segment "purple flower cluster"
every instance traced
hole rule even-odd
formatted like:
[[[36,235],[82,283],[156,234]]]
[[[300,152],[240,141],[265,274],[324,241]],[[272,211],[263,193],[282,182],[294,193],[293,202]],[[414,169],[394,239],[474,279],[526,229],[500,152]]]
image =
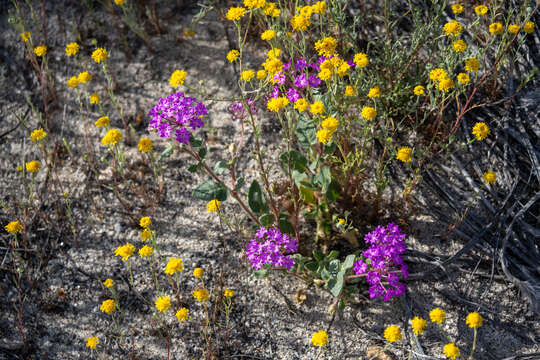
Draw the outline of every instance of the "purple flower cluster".
[[[298,244],[295,238],[289,236],[281,233],[279,229],[275,228],[269,228],[261,227],[256,233],[254,238],[250,239],[249,243],[246,247],[246,256],[252,267],[258,270],[265,265],[271,265],[280,268],[285,268],[289,270],[295,265],[295,260],[291,257],[284,255],[296,252],[298,248]]]
[[[248,113],[245,108],[242,102],[239,101],[234,103],[230,106],[228,110],[232,116],[233,119],[243,119],[247,117]],[[248,98],[247,103],[249,105],[250,111],[254,116],[257,112],[257,108],[255,104],[254,99],[249,99]]]
[[[364,257],[370,261],[359,260],[354,263],[354,270],[357,275],[366,274],[366,280],[370,286],[369,290],[370,298],[376,298],[383,295],[385,301],[403,295],[406,290],[405,284],[399,282],[399,278],[398,273],[401,273],[404,279],[408,277],[407,265],[404,264],[401,254],[406,250],[406,245],[404,241],[406,234],[402,233],[398,226],[393,223],[389,223],[386,227],[380,226],[365,236],[365,242],[369,244],[369,248],[363,252]],[[384,280],[388,285],[383,285]]]
[[[280,96],[281,92],[278,85],[283,86],[282,90],[290,102],[294,102],[300,98],[301,98],[305,88],[310,87],[317,88],[321,83],[321,81],[315,73],[309,74],[310,69],[312,72],[318,71],[319,67],[318,63],[308,63],[308,59],[302,58],[296,61],[294,67],[291,66],[291,60],[283,66],[283,70],[275,74],[273,78],[275,84],[276,84],[272,92],[272,97],[276,98]]]
[[[209,112],[202,102],[198,102],[196,98],[186,96],[181,92],[177,92],[159,100],[157,104],[149,112],[150,120],[149,129],[156,129],[160,137],[165,138],[169,138],[174,129],[176,140],[181,143],[187,144],[191,136],[191,131],[187,129],[188,125],[193,131],[204,126],[203,117]]]

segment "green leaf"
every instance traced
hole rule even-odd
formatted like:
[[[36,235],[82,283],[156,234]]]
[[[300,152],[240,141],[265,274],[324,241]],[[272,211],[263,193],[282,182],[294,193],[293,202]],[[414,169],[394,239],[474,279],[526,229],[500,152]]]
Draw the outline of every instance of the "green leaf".
[[[234,191],[236,192],[240,190],[243,186],[245,183],[244,177],[241,177],[236,180]]]
[[[338,275],[335,279],[330,279],[327,284],[327,287],[330,291],[335,297],[339,296],[343,288],[344,283],[343,276]]]
[[[260,270],[254,271],[253,275],[258,279],[261,279],[267,277],[269,272],[268,271],[267,269],[264,269]]]
[[[265,214],[261,216],[260,215],[259,220],[264,227],[268,227],[274,224],[275,220],[275,216],[272,214]]]
[[[205,147],[201,147],[198,153],[198,155],[202,158],[200,159],[204,159],[206,157],[207,153],[207,148]]]
[[[208,201],[215,199],[220,201],[224,201],[227,199],[228,193],[227,189],[223,185],[215,183],[210,180],[201,184],[192,192],[192,196],[198,199]]]
[[[341,188],[337,181],[333,180],[332,180],[329,185],[327,189],[325,194],[328,201],[332,202],[336,201],[339,197]]]
[[[310,262],[305,264],[305,268],[313,272],[317,272],[318,268],[319,268],[319,264],[315,262]]]
[[[307,160],[305,156],[299,152],[295,150],[290,150],[292,151],[282,153],[280,156],[281,165],[284,172],[288,173],[289,165],[291,170],[295,170],[301,172],[305,172],[307,164]]]
[[[164,151],[162,151],[158,157],[158,162],[162,160],[163,158],[167,158],[171,155],[174,148],[174,145],[171,143],[169,143]]]
[[[200,168],[199,164],[193,164],[195,165],[191,165],[188,167],[188,171],[194,173]]]
[[[220,175],[229,167],[225,161],[218,161],[215,165],[213,170],[215,174]]]
[[[335,250],[333,250],[327,255],[326,259],[328,260],[332,260],[337,258],[339,254],[339,252]]]
[[[329,274],[328,269],[327,271],[324,267],[321,271],[321,278],[326,281],[330,280],[331,279],[331,275]]]
[[[268,210],[268,207],[262,189],[256,180],[253,180],[250,186],[248,193],[248,203],[251,210],[256,213],[262,213]]]
[[[347,256],[343,262],[341,268],[341,272],[345,273],[347,270],[351,269],[354,265],[355,260],[357,255],[351,254]]]
[[[292,225],[289,221],[288,219],[288,215],[285,213],[281,213],[279,217],[279,221],[278,222],[279,228],[282,232],[290,235],[294,235],[294,229]]]
[[[338,275],[340,268],[340,263],[339,259],[333,259],[335,260],[331,260],[328,266],[328,270],[331,276],[335,277]]]
[[[319,251],[317,250],[313,250],[312,254],[313,254],[314,259],[318,262],[320,262],[324,259],[324,255]]]
[[[298,138],[298,142],[303,149],[308,150],[311,146],[317,142],[316,133],[316,128],[314,124],[311,120],[304,116],[300,116],[297,123],[296,133]]]
[[[306,186],[300,186],[299,189],[301,197],[301,198],[305,203],[310,204],[316,204],[315,198],[314,195],[314,191],[305,187]]]
[[[194,147],[197,148],[201,146],[202,144],[202,139],[198,138],[197,138],[192,135],[189,140],[189,142],[193,148]]]

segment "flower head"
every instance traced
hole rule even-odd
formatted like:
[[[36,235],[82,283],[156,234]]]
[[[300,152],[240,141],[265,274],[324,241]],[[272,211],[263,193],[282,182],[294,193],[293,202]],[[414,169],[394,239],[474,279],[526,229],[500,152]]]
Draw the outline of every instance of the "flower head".
[[[445,32],[447,36],[457,36],[461,33],[463,28],[461,24],[457,21],[456,20],[452,20],[444,25],[443,29]]]
[[[236,21],[243,17],[245,15],[246,11],[246,9],[242,7],[231,7],[228,11],[226,15],[227,20]]]
[[[500,35],[502,34],[504,30],[504,26],[499,22],[494,22],[496,23],[492,23],[489,27],[489,32],[492,34],[496,35]]]
[[[24,32],[20,33],[21,38],[24,43],[28,42],[30,39],[31,33],[29,32]]]
[[[345,88],[344,96],[349,97],[351,97],[355,95],[355,91],[353,87],[349,85],[348,84]]]
[[[479,313],[475,312],[472,312],[468,314],[466,318],[466,324],[471,328],[478,328],[481,326],[482,326],[483,319],[481,315]]]
[[[44,56],[47,52],[47,47],[43,45],[40,45],[34,48],[34,53],[39,57],[40,57]]]
[[[143,242],[148,240],[152,235],[152,231],[150,229],[146,228],[142,231],[141,231],[140,235]]]
[[[18,222],[20,221],[13,221],[9,223],[4,227],[7,232],[11,234],[21,233],[23,229],[22,225]]]
[[[460,354],[459,348],[452,343],[451,343],[444,345],[443,352],[448,359],[454,360],[461,355]]]
[[[440,81],[438,87],[439,90],[444,92],[448,92],[449,91],[456,86],[453,80],[449,78],[445,78],[441,80]]]
[[[99,94],[95,93],[94,93],[90,95],[90,103],[93,104],[98,104],[100,103],[100,99]]]
[[[172,74],[169,81],[169,84],[174,87],[177,87],[183,84],[185,79],[186,79],[187,74],[185,71],[181,70],[175,70]]]
[[[265,31],[261,34],[261,39],[267,41],[271,40],[272,39],[276,36],[276,32],[275,31],[270,29]]]
[[[109,117],[107,116],[103,116],[99,118],[94,122],[94,125],[99,128],[100,127],[104,127],[109,126],[110,122]]]
[[[209,298],[209,294],[207,290],[203,288],[197,288],[192,293],[196,300],[200,302],[204,302],[208,300]]]
[[[371,98],[376,98],[380,97],[381,93],[380,88],[378,86],[374,86],[376,87],[371,88],[368,93],[368,97]]]
[[[519,33],[520,29],[520,26],[516,24],[511,24],[509,25],[508,26],[508,30],[511,34],[515,34]]]
[[[235,293],[235,291],[230,289],[225,289],[223,295],[225,297],[233,297]]]
[[[247,8],[252,9],[257,8],[261,8],[265,6],[266,2],[266,0],[244,0],[244,4]]]
[[[411,324],[411,326],[414,333],[414,334],[419,335],[423,333],[427,325],[427,321],[417,316],[416,316],[412,319]]]
[[[208,213],[213,213],[219,210],[221,206],[221,202],[215,198],[207,203],[207,209]]]
[[[361,111],[361,116],[366,120],[370,120],[374,119],[377,115],[375,108],[367,106],[364,106]]]
[[[238,50],[233,49],[228,52],[226,58],[231,63],[237,60],[240,54]]]
[[[488,9],[485,5],[479,5],[474,8],[475,13],[480,16],[484,16],[487,13]]]
[[[71,56],[77,54],[79,50],[79,47],[78,43],[74,42],[70,42],[72,43],[67,44],[65,48],[65,52],[67,56]]]
[[[459,73],[457,77],[458,82],[462,84],[467,84],[470,80],[470,78],[468,74],[466,73]]]
[[[296,15],[291,18],[290,22],[293,29],[294,30],[306,31],[309,25],[311,24],[310,19],[302,15]]]
[[[429,76],[430,80],[437,81],[447,78],[448,75],[447,74],[445,70],[441,68],[436,68],[432,70],[431,70],[429,74]]]
[[[467,44],[462,40],[457,40],[452,43],[452,46],[455,52],[464,52],[467,48]]]
[[[33,130],[30,135],[30,139],[34,142],[39,141],[43,139],[47,136],[47,132],[45,132],[42,128],[38,128],[40,129]]]
[[[31,173],[35,173],[41,168],[41,164],[39,161],[35,160],[28,162],[25,164],[26,170],[27,171]]]
[[[204,270],[203,269],[198,267],[199,268],[195,268],[193,272],[193,276],[200,279],[200,277],[201,279],[204,273]]]
[[[434,308],[436,309],[431,310],[429,314],[430,318],[431,321],[438,324],[442,324],[445,320],[446,314],[443,310],[439,308]]]
[[[463,12],[464,8],[461,4],[454,4],[452,5],[451,6],[452,12],[457,15],[457,14],[461,14]]]
[[[256,76],[257,79],[261,80],[265,79],[267,75],[265,70],[263,69],[261,69],[257,71]]]
[[[423,95],[425,93],[425,89],[424,86],[420,85],[418,85],[413,89],[413,93],[418,96]]]
[[[361,68],[362,68],[366,67],[369,63],[369,59],[366,53],[358,53],[356,55],[355,53],[353,60],[356,65]]]
[[[250,82],[253,78],[255,75],[254,71],[252,70],[245,70],[244,72],[243,70],[241,75],[243,80],[247,82]]]
[[[100,63],[106,60],[108,55],[107,50],[103,48],[98,48],[92,52],[91,57],[96,63]]]
[[[406,163],[409,162],[411,162],[411,157],[412,149],[409,147],[405,146],[400,148],[399,148],[397,153],[396,155],[396,159]]]
[[[123,139],[123,135],[119,129],[110,129],[102,139],[101,141],[102,145],[106,146],[111,145],[115,145],[120,141]]]
[[[326,129],[321,129],[317,131],[316,135],[319,142],[324,144],[330,141],[331,137],[333,133],[330,130]]]
[[[164,272],[169,275],[172,275],[177,272],[182,272],[184,268],[183,263],[183,261],[179,258],[171,257],[168,262],[165,268]]]
[[[170,298],[167,296],[160,296],[155,302],[155,306],[158,311],[163,312],[167,311],[169,309],[170,305]]]
[[[336,54],[337,40],[332,37],[325,37],[315,43],[315,49],[320,56],[330,57]]]
[[[121,257],[123,261],[127,261],[133,254],[135,250],[135,248],[131,243],[127,242],[125,243],[127,244],[117,247],[117,248],[114,253],[115,256],[119,256]]]
[[[89,72],[85,71],[78,74],[77,79],[79,82],[80,83],[86,83],[92,80],[92,76]]]
[[[175,314],[178,321],[183,322],[187,321],[189,317],[189,311],[187,308],[183,307],[182,307]]]
[[[322,121],[321,126],[324,129],[326,129],[332,132],[333,132],[337,129],[339,125],[339,121],[337,118],[333,117],[328,117]]]
[[[303,98],[299,98],[294,104],[294,108],[301,112],[305,111],[308,109],[309,105],[308,101],[305,99]]]
[[[94,349],[96,348],[99,343],[99,338],[97,337],[88,337],[87,340],[86,347],[87,347],[93,350]]]
[[[477,122],[474,126],[472,130],[472,134],[474,135],[476,139],[480,141],[485,139],[490,133],[490,129],[489,128],[485,122]]]
[[[496,175],[492,170],[485,172],[482,177],[483,177],[485,183],[487,184],[491,184],[495,183],[496,179]]]
[[[151,221],[150,217],[146,216],[145,217],[141,217],[139,224],[141,228],[147,228],[151,225]]]
[[[402,334],[400,328],[397,326],[391,325],[386,328],[384,332],[384,336],[387,341],[391,343],[399,340],[402,339]]]
[[[110,315],[111,314],[115,311],[115,301],[112,299],[106,299],[108,300],[104,300],[100,306],[100,310],[105,313]]]
[[[78,78],[76,76],[72,76],[67,82],[67,85],[72,88],[74,88],[78,86],[79,82]]]
[[[324,105],[321,101],[317,101],[310,105],[309,111],[313,114],[316,115],[324,113],[325,110]]]
[[[525,23],[523,27],[523,31],[526,33],[531,34],[534,30],[535,25],[534,22],[529,21]]]
[[[465,70],[468,72],[477,72],[480,66],[480,62],[475,58],[470,58],[466,60],[465,61]]]
[[[114,280],[113,280],[109,278],[107,279],[103,282],[104,286],[106,286],[108,288],[112,287],[114,284]]]
[[[326,11],[326,2],[324,1],[317,1],[312,7],[313,12],[319,14],[324,14]]]
[[[276,112],[280,111],[282,108],[286,107],[289,103],[289,101],[287,97],[279,97],[275,98],[270,98],[267,104],[267,109],[271,111]]]
[[[313,346],[316,346],[321,347],[327,344],[328,342],[328,336],[326,332],[327,331],[321,330],[312,335],[310,341]]]
[[[255,269],[259,270],[266,265],[271,265],[278,268],[285,268],[289,270],[295,265],[295,259],[286,255],[297,251],[298,245],[296,239],[285,234],[282,234],[280,230],[276,228],[269,228],[261,227],[251,239],[246,247],[246,258]]]
[[[121,6],[125,4],[125,0],[114,0],[114,3],[119,6]]]
[[[140,257],[144,258],[152,255],[154,251],[154,250],[152,247],[145,245],[138,251],[139,257]]]
[[[153,151],[152,150],[153,144],[152,140],[146,137],[144,137],[140,139],[138,143],[138,150],[145,153]]]

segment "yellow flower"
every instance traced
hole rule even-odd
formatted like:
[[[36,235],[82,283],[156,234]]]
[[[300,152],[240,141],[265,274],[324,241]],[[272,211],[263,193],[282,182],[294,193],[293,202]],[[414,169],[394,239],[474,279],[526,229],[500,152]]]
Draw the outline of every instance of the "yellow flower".
[[[225,297],[233,297],[235,293],[235,291],[230,289],[225,289],[223,295]]]
[[[124,5],[125,1],[126,0],[114,0],[115,4],[119,6],[120,6]]]
[[[342,225],[344,225],[346,221],[344,218],[338,218],[338,223]]]
[[[78,78],[76,76],[72,76],[67,82],[67,85],[72,88],[74,88],[78,86],[79,82]]]
[[[117,247],[117,248],[114,253],[115,256],[121,256],[121,257],[123,261],[127,261],[133,254],[135,250],[135,248],[131,243],[127,242],[126,243],[126,244],[122,246]]]
[[[167,296],[160,296],[155,302],[155,306],[158,311],[163,312],[167,311],[169,309],[170,305],[170,298]]]
[[[345,88],[344,96],[349,97],[351,97],[355,95],[355,91],[353,87],[349,85],[348,84]]]
[[[201,279],[204,273],[204,270],[201,268],[195,268],[193,272],[193,276],[200,279],[200,277]]]
[[[184,81],[186,78],[187,74],[185,71],[181,70],[175,70],[172,74],[169,81],[169,84],[174,87],[179,87],[177,86],[183,85]]]
[[[508,24],[508,31],[513,34],[517,34],[520,30],[520,29],[519,25],[514,24],[510,24],[509,26]]]
[[[429,74],[429,76],[430,80],[437,81],[439,81],[447,77],[447,74],[445,70],[441,68],[436,68],[432,70],[431,70]]]
[[[34,53],[39,57],[40,57],[44,56],[47,52],[47,47],[43,45],[40,45],[34,48]]]
[[[446,79],[442,79],[439,83],[439,85],[438,87],[440,91],[447,92],[456,86],[453,80],[449,78],[444,78]]]
[[[98,337],[88,337],[87,340],[86,347],[87,347],[93,350],[94,349],[96,348],[99,343],[99,341]]]
[[[33,161],[27,162],[25,165],[27,171],[31,173],[35,173],[41,168],[41,164],[39,161],[35,160]]]
[[[411,162],[411,157],[412,149],[409,147],[406,146],[399,148],[395,158],[403,162],[408,163],[406,162]]]
[[[21,233],[23,229],[22,225],[18,222],[20,221],[13,221],[9,223],[4,227],[7,232],[11,234]]]
[[[376,87],[371,88],[368,93],[368,97],[371,98],[376,98],[380,97],[381,93],[380,88],[378,86],[374,86]]]
[[[457,77],[458,82],[462,84],[467,84],[470,80],[469,75],[465,73],[459,73]]]
[[[123,139],[123,136],[120,130],[116,129],[110,129],[102,139],[101,141],[102,145],[106,146],[109,145],[115,145],[115,144]]]
[[[439,308],[434,308],[436,309],[431,310],[429,314],[430,318],[431,321],[435,323],[442,324],[445,320],[446,314],[443,310]]]
[[[321,347],[327,344],[328,342],[328,336],[326,332],[327,331],[321,330],[312,335],[310,341],[313,346],[316,346]]]
[[[313,12],[316,13],[320,14],[324,14],[326,10],[326,2],[324,1],[319,1],[313,5],[312,6]]]
[[[23,168],[20,164],[19,167],[18,165],[16,169],[18,170],[16,171],[22,172]]]
[[[464,9],[462,5],[460,4],[453,4],[451,7],[453,13],[457,15],[458,14],[462,13]]]
[[[465,70],[468,72],[477,72],[480,66],[480,62],[475,58],[470,58],[466,60],[465,61]]]
[[[270,29],[265,31],[261,34],[261,39],[264,40],[268,41],[272,39],[276,36],[276,32],[275,31]]]
[[[221,202],[215,198],[207,203],[207,209],[208,213],[213,213],[219,210],[221,206]]]
[[[151,225],[151,221],[150,217],[146,216],[145,217],[141,217],[139,224],[141,228],[147,228]]]
[[[145,153],[150,152],[152,151],[153,143],[151,139],[144,137],[140,139],[138,143],[138,150]]]
[[[85,71],[78,74],[77,79],[79,82],[80,83],[86,83],[92,80],[92,76],[89,72]]]
[[[474,126],[472,130],[472,134],[474,135],[477,140],[483,140],[490,134],[490,130],[486,123],[484,122],[477,122]]]
[[[233,49],[228,52],[226,58],[231,63],[237,60],[240,54],[241,53],[237,50]]]
[[[300,8],[297,8],[297,12],[299,12],[299,14],[309,19],[312,15],[313,14],[313,10],[312,6],[307,5]]]
[[[194,31],[190,31],[190,29],[189,28],[185,28],[184,30],[184,34],[186,37],[190,37],[194,35],[195,33]]]
[[[30,32],[24,32],[20,33],[21,38],[24,43],[28,42],[30,38],[31,34]]]
[[[461,24],[457,21],[456,20],[452,20],[444,25],[443,28],[444,31],[447,36],[457,36],[461,33],[463,28]]]
[[[523,31],[526,33],[531,34],[534,30],[535,25],[534,22],[529,21],[524,24]]]
[[[450,360],[454,360],[461,355],[460,354],[459,348],[452,343],[445,345],[443,349],[443,353],[447,356],[446,357],[452,359]]]
[[[335,51],[337,46],[337,40],[332,37],[325,37],[315,43],[315,49],[321,57],[322,56],[329,57],[335,55]]]
[[[46,132],[41,128],[35,130],[30,134],[30,138],[32,142],[38,141],[43,139],[47,136],[47,132]]]
[[[109,125],[110,123],[109,117],[107,116],[103,116],[99,118],[94,122],[94,123],[96,127],[105,127]]]
[[[424,86],[420,85],[419,85],[415,87],[413,91],[415,95],[420,96],[418,95],[423,95],[425,93],[425,89]]]
[[[266,71],[262,69],[260,70],[258,70],[256,74],[256,78],[260,80],[265,79],[266,77]]]
[[[148,240],[152,235],[152,233],[150,229],[146,228],[142,231],[141,231],[140,235],[143,242]]]
[[[481,326],[482,326],[483,319],[481,315],[479,313],[475,312],[472,312],[468,314],[466,318],[466,324],[471,328],[478,328]]]
[[[144,258],[149,256],[153,254],[154,250],[152,247],[145,245],[138,251],[139,257],[143,257]]]
[[[503,25],[501,23],[497,22],[493,23],[489,26],[489,32],[495,35],[499,35],[503,33],[504,29]]]
[[[169,275],[172,275],[177,272],[182,272],[184,268],[183,263],[183,261],[179,258],[171,257],[168,262],[165,268],[164,272]]]
[[[305,31],[311,23],[309,19],[301,15],[297,15],[293,17],[292,17],[290,21],[293,30],[298,30]]]
[[[246,12],[246,9],[242,7],[231,7],[228,11],[226,15],[226,18],[229,20],[234,21],[238,20],[244,16]]]
[[[208,300],[209,298],[209,294],[207,290],[203,288],[198,288],[194,290],[192,294],[199,302],[204,302]]]
[[[356,65],[361,68],[362,68],[366,67],[369,63],[369,59],[366,53],[358,53],[356,55],[355,53],[353,60]]]
[[[90,95],[90,103],[93,104],[98,104],[100,103],[100,99],[99,94],[95,93],[94,93]]]
[[[321,101],[317,101],[310,105],[309,111],[313,114],[315,115],[324,113],[325,110],[324,105]]]
[[[181,322],[187,321],[189,317],[189,311],[187,308],[183,307],[176,312],[176,318]]]
[[[276,98],[272,98],[268,101],[267,105],[267,109],[274,112],[277,112],[289,104],[289,100],[285,97],[280,97]]]
[[[272,57],[272,58],[269,57],[262,65],[264,69],[268,72],[268,74],[272,76],[283,69],[283,64],[280,59]]]
[[[334,132],[337,128],[339,125],[339,121],[337,118],[333,117],[328,117],[322,121],[321,126],[324,129],[326,129],[332,132]]]
[[[474,8],[475,13],[480,16],[484,16],[487,13],[488,9],[485,5],[479,5]]]
[[[103,301],[101,305],[100,306],[100,310],[105,313],[108,314],[112,314],[115,310],[115,302],[113,299],[109,299],[104,301]]]
[[[419,335],[423,333],[427,325],[427,321],[417,316],[416,316],[412,319],[411,324],[411,326],[413,330],[414,334]]]
[[[324,144],[328,142],[331,138],[332,134],[332,132],[326,129],[321,129],[317,131],[316,135],[319,142]]]
[[[303,98],[301,98],[297,100],[294,105],[294,108],[301,112],[306,111],[309,106],[309,104],[307,100]]]
[[[362,109],[361,114],[362,117],[367,120],[371,120],[375,118],[377,115],[376,109],[372,107],[366,106],[365,105]]]
[[[484,173],[483,176],[482,176],[486,184],[493,184],[496,180],[496,174],[492,171],[488,171]]]
[[[266,0],[244,0],[244,5],[250,9],[259,8],[261,8],[265,6],[266,2]]]
[[[274,17],[278,17],[280,14],[280,8],[279,10],[276,6],[276,3],[272,2],[268,2],[270,3],[267,3],[263,10],[266,15],[269,16]]]
[[[92,52],[91,57],[96,63],[100,63],[106,60],[108,55],[107,51],[103,48],[98,48]]]
[[[386,328],[384,332],[384,336],[387,341],[391,343],[399,340],[402,339],[402,334],[400,328],[397,326],[391,325]]]
[[[252,70],[246,70],[242,72],[242,79],[247,82],[251,81],[255,75],[254,71]]]
[[[331,78],[332,74],[333,73],[329,70],[327,69],[323,69],[318,73],[318,77],[323,81],[325,81]]]
[[[452,45],[453,49],[457,52],[464,52],[467,48],[467,44],[462,40],[456,40],[458,41],[454,41]]]
[[[105,280],[103,284],[108,288],[112,287],[114,285],[114,281],[111,279],[109,278]]]
[[[79,46],[76,42],[72,42],[68,44],[67,44],[65,48],[65,52],[67,56],[71,56],[77,54],[79,50]]]

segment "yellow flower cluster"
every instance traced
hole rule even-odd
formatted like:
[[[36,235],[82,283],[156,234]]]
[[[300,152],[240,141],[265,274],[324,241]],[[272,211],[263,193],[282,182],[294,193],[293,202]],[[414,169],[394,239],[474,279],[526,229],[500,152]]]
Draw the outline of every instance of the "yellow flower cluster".
[[[139,257],[140,257],[144,258],[152,255],[154,251],[154,250],[152,247],[145,245],[138,251]]]
[[[98,48],[92,52],[91,57],[96,63],[100,63],[106,60],[108,56],[107,50],[106,50],[102,48]]]
[[[356,65],[360,68],[363,68],[369,65],[369,59],[366,53],[358,53],[354,55],[353,60]]]
[[[110,315],[111,314],[115,311],[115,301],[112,299],[106,299],[108,300],[104,300],[100,306],[100,310],[105,313]]]
[[[47,136],[47,132],[46,132],[41,128],[40,128],[31,132],[30,137],[31,141],[35,142],[43,139]]]
[[[153,145],[153,144],[152,140],[146,137],[143,137],[139,140],[138,145],[138,150],[145,153],[150,152],[152,151]]]
[[[177,311],[175,315],[178,320],[178,321],[183,322],[188,320],[189,316],[189,311],[187,308],[183,307]]]
[[[30,40],[31,34],[30,32],[24,32],[20,33],[21,38],[24,43],[28,42]]]
[[[114,285],[114,281],[111,279],[109,278],[105,280],[103,284],[108,288],[112,287]]]
[[[246,11],[246,9],[242,7],[231,7],[228,11],[226,15],[227,20],[236,21],[243,17],[245,15]]]
[[[446,316],[446,314],[443,310],[439,308],[434,308],[436,309],[431,310],[429,314],[430,318],[431,321],[438,324],[442,324],[445,320]]]
[[[115,256],[119,256],[121,257],[123,261],[127,261],[133,254],[135,250],[135,248],[131,243],[127,242],[125,243],[127,244],[117,247],[117,248],[114,253]]]
[[[86,83],[92,80],[92,76],[89,72],[85,71],[78,74],[77,79],[79,83]]]
[[[321,129],[316,134],[319,141],[319,142],[324,143],[328,142],[333,134],[337,129],[339,125],[339,121],[337,118],[333,117],[328,117],[322,121],[321,125]]]
[[[86,347],[87,347],[93,350],[96,348],[99,343],[99,341],[98,337],[88,337],[87,340]]]
[[[47,52],[47,47],[43,45],[40,45],[34,48],[34,53],[39,57],[40,57],[44,56]]]
[[[460,357],[460,353],[459,349],[455,344],[451,343],[444,345],[443,352],[448,359],[454,360],[458,357]]]
[[[263,11],[267,16],[276,17],[278,17],[279,16],[281,11],[280,10],[277,6],[275,2],[268,2],[264,8]]]
[[[276,98],[272,98],[268,101],[267,105],[267,109],[274,112],[277,112],[289,104],[289,100],[285,97],[280,97]]]
[[[79,46],[78,43],[74,42],[70,42],[72,43],[67,44],[65,48],[65,52],[67,56],[77,55],[75,54],[77,54],[79,50]]]
[[[167,311],[170,307],[170,298],[167,296],[160,296],[155,302],[155,306],[158,311],[163,312]]]
[[[203,288],[196,288],[192,293],[194,297],[197,301],[202,302],[208,301],[209,297],[209,294],[207,290]]]
[[[427,325],[427,321],[417,316],[415,316],[411,321],[411,326],[414,334],[419,335],[423,333]]]
[[[294,105],[294,108],[301,112],[305,111],[308,109],[309,105],[308,101],[304,98],[301,98],[297,100]]]
[[[452,43],[452,46],[455,52],[464,52],[467,48],[467,44],[462,40],[457,40]]]
[[[425,89],[424,86],[420,85],[418,85],[413,89],[413,93],[418,96],[423,95],[425,93]]]
[[[336,54],[337,40],[332,37],[325,37],[315,43],[315,49],[321,57],[322,56],[329,57],[334,55]]]
[[[250,82],[255,76],[255,72],[252,70],[244,70],[241,75],[243,80],[247,82]]]
[[[461,33],[463,29],[462,25],[457,21],[456,20],[452,20],[444,25],[443,28],[444,31],[447,36],[459,36]]]
[[[238,50],[230,50],[227,55],[226,57],[228,61],[232,63],[233,62],[237,60],[240,54]]]
[[[480,327],[481,326],[482,326],[483,319],[481,315],[479,313],[475,312],[472,312],[468,314],[466,318],[466,323],[470,328],[474,328],[475,329]]]
[[[35,160],[31,161],[30,161],[25,164],[26,170],[27,171],[31,173],[35,173],[41,168],[41,164],[39,161]]]
[[[229,289],[225,289],[223,295],[225,297],[226,297],[230,298],[234,296],[235,292],[234,290]]]
[[[331,58],[326,60],[321,63],[320,68],[321,69],[318,74],[318,76],[321,80],[326,81],[331,78],[333,74],[337,74],[338,76],[342,77],[346,76],[350,68],[350,65],[336,54]]]
[[[490,133],[490,129],[489,128],[485,122],[477,122],[474,126],[472,130],[472,134],[474,135],[476,139],[480,141],[485,139]]]
[[[366,120],[370,120],[374,119],[377,115],[376,109],[372,107],[368,106],[364,106],[361,111],[361,116]]]
[[[353,87],[349,85],[348,84],[345,88],[344,96],[349,97],[355,96],[355,91]]]
[[[94,122],[94,125],[99,128],[100,127],[105,127],[109,126],[110,122],[109,117],[107,116],[103,116],[99,118]]]
[[[90,98],[90,103],[93,104],[98,104],[100,103],[100,99],[99,94],[95,93],[94,93],[90,95],[89,100]]]
[[[171,257],[168,262],[165,268],[164,272],[169,275],[173,275],[177,272],[182,272],[184,268],[183,263],[183,261],[179,258]]]
[[[458,82],[462,84],[467,84],[470,80],[470,78],[468,74],[464,73],[459,73],[457,77]]]
[[[78,86],[79,82],[78,78],[76,76],[72,76],[67,82],[67,85],[72,88],[74,88]]]
[[[429,76],[430,79],[436,82],[438,82],[438,88],[440,91],[447,92],[451,89],[455,87],[455,84],[453,80],[449,78],[447,73],[444,69],[438,68],[434,68],[436,69],[431,70]],[[462,40],[457,40],[460,41]]]
[[[460,4],[453,4],[451,7],[453,13],[457,15],[462,13],[464,11],[464,7]]]
[[[496,175],[492,170],[485,172],[482,176],[486,184],[490,184],[488,185],[495,183],[496,179]]]
[[[409,147],[406,146],[399,148],[397,153],[396,155],[396,159],[401,161],[407,163],[412,161],[411,155],[412,153],[412,149]]]
[[[106,146],[110,145],[114,145],[116,144],[123,139],[123,136],[120,130],[116,129],[110,129],[102,139],[101,141],[102,145]]]
[[[217,199],[213,199],[207,203],[207,209],[208,213],[213,213],[219,210],[221,206],[221,202],[218,200]]]
[[[321,330],[312,335],[310,342],[314,346],[322,347],[328,343],[328,336],[326,332],[327,331]]]
[[[261,8],[265,6],[266,2],[266,0],[244,0],[244,4],[247,8],[252,9]]]
[[[21,233],[23,229],[22,225],[18,222],[20,221],[13,221],[9,223],[4,227],[7,232],[11,234]]]
[[[181,70],[175,70],[171,76],[169,82],[171,86],[176,87],[183,85],[184,82],[186,78],[187,74],[185,71]]]
[[[276,36],[276,32],[275,31],[270,29],[265,31],[261,34],[261,39],[267,41],[271,40],[272,39]]]
[[[497,35],[501,35],[504,31],[504,27],[500,22],[496,22],[489,25],[489,32],[492,34]]]
[[[467,72],[477,72],[480,66],[480,62],[475,58],[470,58],[466,60],[465,61],[465,67],[464,67]]]
[[[391,343],[394,342],[401,340],[403,336],[402,335],[400,328],[397,326],[391,325],[386,328],[384,332],[384,336],[387,341]]]
[[[204,270],[203,269],[198,267],[199,268],[195,268],[193,272],[193,276],[200,279],[200,277],[201,279],[204,273]]]
[[[480,16],[484,16],[487,13],[488,9],[485,5],[479,5],[474,8],[475,13]]]
[[[381,96],[381,92],[379,87],[377,86],[376,86],[372,88],[371,87],[368,93],[368,97],[371,98],[377,98]]]
[[[147,228],[151,225],[151,221],[150,217],[146,216],[145,217],[141,217],[139,224],[141,228]]]

